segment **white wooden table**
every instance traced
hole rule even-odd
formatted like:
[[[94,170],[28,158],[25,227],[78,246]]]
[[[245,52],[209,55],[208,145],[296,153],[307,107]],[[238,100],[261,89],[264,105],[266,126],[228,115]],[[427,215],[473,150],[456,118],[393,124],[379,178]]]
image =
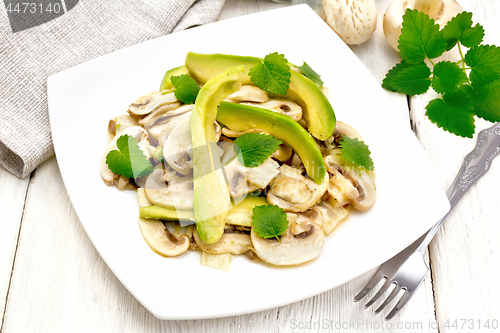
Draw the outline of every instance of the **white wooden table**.
[[[373,271],[335,289],[303,301],[267,311],[221,319],[182,321],[162,321],[155,318],[127,291],[106,266],[84,232],[69,200],[61,178],[56,159],[52,156],[26,179],[18,179],[0,166],[0,331],[6,333],[49,332],[313,332],[324,331],[347,332],[456,332],[500,331],[500,327],[492,328],[500,319],[500,220],[500,161],[494,161],[490,171],[466,196],[450,216],[429,247],[431,274],[410,302],[392,322],[384,323],[381,316],[374,316],[371,310],[363,310],[363,304],[353,304],[352,298],[372,275]],[[475,140],[457,138],[440,130],[424,117],[424,106],[433,96],[428,94],[407,100],[406,96],[388,93],[415,132],[432,162],[445,188],[451,183],[463,158],[474,146]],[[383,13],[392,0],[377,0],[379,23],[376,32],[368,42],[352,48],[380,83],[389,68],[399,61],[397,54],[388,47],[384,40],[381,24]],[[500,46],[500,32],[497,23],[500,13],[500,0],[459,0],[464,9],[474,13],[473,21],[482,23],[486,30],[485,41]],[[262,0],[227,0],[219,20],[284,6]],[[477,122],[478,130],[489,126],[483,122]]]

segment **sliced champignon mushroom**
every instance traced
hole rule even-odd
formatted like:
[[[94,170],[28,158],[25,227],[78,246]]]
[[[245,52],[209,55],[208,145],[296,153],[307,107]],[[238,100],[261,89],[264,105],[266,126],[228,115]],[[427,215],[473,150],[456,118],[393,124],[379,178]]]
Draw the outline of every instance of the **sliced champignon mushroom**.
[[[401,34],[401,29],[403,20],[403,16],[408,8],[412,9],[416,9],[430,16],[430,18],[434,19],[435,23],[440,25],[441,30],[446,24],[449,21],[459,13],[463,11],[462,7],[454,0],[395,0],[387,9],[384,15],[383,24],[383,28],[386,39],[389,44],[394,50],[398,51],[398,41]]]
[[[304,177],[299,170],[284,164],[280,168],[280,173],[270,182],[270,190],[267,195],[267,200],[269,204],[277,205],[285,211],[288,212],[303,212],[314,206],[326,192],[329,179],[327,173],[321,184],[316,184],[312,179]]]
[[[129,190],[135,190],[136,188],[137,187],[130,183],[130,179],[127,178],[121,175],[116,179],[114,180],[115,184],[118,188],[120,191]]]
[[[145,192],[147,197],[150,202],[158,206],[174,209],[183,210],[193,210],[193,199],[194,195],[193,188],[193,182],[192,177],[187,176],[185,177],[171,176],[170,180],[167,185],[165,181],[165,172],[161,169],[156,169],[147,178],[145,186]]]
[[[223,142],[218,144],[222,151],[221,155],[221,162],[224,166],[224,170],[230,192],[230,196],[234,198],[238,198],[246,194],[254,191],[260,188],[263,190],[278,173],[279,164],[271,158],[266,159],[263,163],[253,168],[243,166],[236,157],[232,142]]]
[[[261,89],[255,86],[251,85],[243,85],[239,90],[232,94],[227,97],[226,101],[233,102],[254,102],[258,103],[267,102],[269,99],[268,95]]]
[[[335,196],[341,202],[341,197],[336,195],[335,188],[339,189],[341,194],[351,202],[357,199],[360,194],[358,190],[351,181],[350,181],[338,170],[342,170],[341,164],[340,166],[335,159],[336,155],[327,155],[324,159],[327,170],[330,175],[330,179],[328,188],[329,190],[329,194]]]
[[[161,221],[148,219],[139,218],[139,226],[144,239],[150,248],[155,252],[163,256],[168,257],[178,256],[186,252],[190,245],[190,239],[188,235],[180,235],[176,237],[172,235]],[[144,189],[140,188],[139,187],[138,192],[139,206],[144,207],[150,205],[145,194]]]
[[[368,40],[376,28],[377,20],[377,10],[375,0],[323,0],[323,4],[327,23],[339,36],[346,44],[353,45],[360,44]]]
[[[345,219],[349,212],[347,209],[340,205],[336,204],[333,206],[329,203],[330,199],[328,202],[322,201],[314,208],[321,213],[322,222],[321,226],[325,234],[329,234],[337,225]]]
[[[159,132],[157,140],[159,145],[163,147],[165,142],[170,135],[173,130],[185,117],[190,118],[191,114],[191,111],[190,111],[174,117],[169,117],[166,122],[157,123],[153,127],[162,129]]]
[[[375,202],[376,198],[376,187],[374,181],[364,169],[360,168],[347,167],[336,164],[336,162],[333,158],[334,155],[329,155],[324,158],[325,163],[328,171],[331,175],[330,180],[335,186],[339,188],[342,194],[346,197],[356,210],[361,211],[365,211],[371,208]],[[331,195],[335,192],[329,192]]]
[[[234,198],[238,198],[246,194],[254,191],[258,189],[258,187],[254,185],[250,184],[247,178],[247,169],[239,162],[237,158],[235,158],[229,163],[224,165],[224,169],[229,188],[230,196]]]
[[[143,128],[139,126],[133,126],[128,128],[127,128],[118,135],[115,136],[108,145],[104,153],[103,157],[101,161],[100,168],[101,175],[103,179],[107,185],[113,185],[115,180],[116,180],[120,177],[113,173],[109,168],[106,162],[106,158],[108,154],[111,150],[117,150],[117,139],[123,135],[130,135],[136,138],[139,142],[139,147],[148,158],[151,158],[151,153],[148,138],[147,132]]]
[[[281,144],[279,149],[275,151],[271,156],[279,161],[284,162],[289,160],[291,156],[293,151],[291,147],[284,143],[282,144]]]
[[[120,134],[122,132],[129,127],[138,126],[139,124],[135,116],[127,115],[120,115],[110,120],[108,126],[108,132],[114,135]]]
[[[355,138],[361,141],[363,141],[363,139],[361,135],[352,127],[340,121],[336,121],[336,127],[334,131],[333,136],[335,140],[339,140],[343,134],[351,138]]]
[[[196,230],[192,233],[196,243],[200,249],[204,252],[211,254],[224,254],[228,253],[233,254],[241,254],[253,249],[252,243],[249,234],[243,233],[225,233],[221,236],[220,240],[215,243],[211,244],[206,244],[200,239],[198,234]]]
[[[218,269],[223,271],[227,271],[229,268],[231,260],[232,255],[230,254],[210,254],[202,251],[200,259],[200,265],[208,267]]]
[[[139,124],[145,126],[143,127],[147,130],[155,124],[160,123],[165,123],[176,117],[177,117],[191,111],[194,107],[194,104],[189,104],[181,106],[179,102],[167,104],[160,107],[155,110],[141,119],[139,120]]]
[[[293,214],[287,213],[289,223],[289,227],[280,237],[280,242],[275,238],[271,238],[267,239],[259,237],[252,228],[251,235],[252,243],[256,253],[259,258],[268,263],[275,265],[293,265],[302,264],[311,260],[317,257],[321,251],[324,241],[324,234],[321,226],[310,220],[304,217],[300,221],[300,225],[295,226],[299,221],[298,217]],[[300,233],[293,232],[296,228]]]
[[[159,107],[166,104],[174,103],[178,101],[173,91],[168,93],[164,94],[158,92],[154,92],[150,94],[138,98],[135,103],[130,104],[128,112],[135,115],[146,115],[157,109]]]
[[[296,103],[292,101],[285,99],[281,99],[273,98],[266,102],[262,103],[257,103],[245,102],[239,103],[241,104],[253,106],[262,108],[288,116],[294,120],[299,121],[302,117],[302,108]]]
[[[192,160],[192,147],[191,140],[190,117],[183,117],[182,119],[172,131],[164,143],[163,148],[163,155],[166,162],[176,171],[183,175],[186,175],[190,173],[193,167]]]
[[[351,202],[354,208],[359,211],[366,211],[370,209],[374,204],[376,199],[376,188],[375,184],[372,179],[365,170],[362,170],[357,172],[354,170],[347,170],[347,176],[353,183],[356,188],[359,192],[359,197],[352,201]]]

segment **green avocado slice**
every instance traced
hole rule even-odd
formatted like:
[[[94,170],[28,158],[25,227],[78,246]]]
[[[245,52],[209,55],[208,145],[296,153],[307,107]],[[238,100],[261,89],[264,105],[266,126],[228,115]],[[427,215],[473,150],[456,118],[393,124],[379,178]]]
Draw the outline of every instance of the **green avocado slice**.
[[[154,205],[143,207],[139,209],[140,214],[139,215],[140,218],[160,220],[171,221],[194,221],[194,215],[193,211],[187,211],[172,209],[167,208]]]
[[[309,133],[298,123],[289,117],[269,110],[246,105],[227,102],[220,102],[217,116],[217,120],[232,130],[237,131],[245,131],[253,129],[260,129],[281,140],[289,145],[299,156],[304,164],[307,173],[311,179],[318,184],[322,182],[326,173],[326,167],[321,153],[315,141]]]
[[[230,209],[224,222],[229,224],[247,227],[251,227],[252,219],[252,214],[254,206],[267,205],[267,200],[263,197],[259,197],[251,195],[247,195],[243,200],[236,204]],[[141,207],[139,210],[140,214],[140,218],[149,219],[168,221],[195,221],[193,210],[179,210],[171,209],[154,205],[149,206]]]
[[[303,75],[291,69],[291,76],[289,88],[285,97],[295,102],[301,106],[303,110],[303,117],[307,124],[308,131],[316,138],[323,141],[331,137],[335,128],[336,122],[335,114],[333,108],[321,89],[312,81]],[[189,52],[186,57],[185,64],[190,73],[199,81],[203,83],[215,76],[231,68],[243,64],[245,72],[241,76],[241,83],[244,85],[252,84],[248,73],[251,68],[262,63],[263,59],[255,57],[218,54],[202,54]]]
[[[184,74],[189,74],[189,72],[185,65],[183,65],[178,67],[168,70],[165,74],[160,85],[159,92],[173,88],[172,82],[171,81],[171,77],[174,76],[178,76]]]
[[[194,198],[193,205],[198,234],[204,243],[209,244],[217,242],[224,232],[224,221],[231,206],[229,190],[224,175],[216,142],[217,140],[214,125],[216,118],[218,104],[228,96],[241,88],[240,75],[244,70],[243,66],[238,66],[210,79],[199,91],[190,119],[192,146]]]

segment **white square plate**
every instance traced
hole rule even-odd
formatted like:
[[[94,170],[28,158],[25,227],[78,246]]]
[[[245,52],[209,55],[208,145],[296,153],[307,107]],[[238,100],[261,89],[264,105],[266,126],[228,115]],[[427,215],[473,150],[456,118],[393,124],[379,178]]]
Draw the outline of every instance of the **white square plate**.
[[[94,245],[110,268],[130,292],[150,311],[160,319],[187,319],[221,317],[258,311],[298,301],[339,286],[380,264],[417,239],[449,210],[449,203],[421,146],[386,94],[360,61],[326,24],[305,4],[215,23],[166,36],[124,49],[77,66],[48,78],[48,94],[51,129],[60,170],[69,195],[81,222]],[[165,71],[183,64],[187,51],[261,56],[277,51],[285,55],[290,62],[300,64],[304,60],[320,73],[331,94],[331,102],[338,119],[352,126],[360,132],[371,149],[377,175],[378,201],[370,211],[360,214],[351,213],[350,218],[325,238],[325,245],[319,257],[305,265],[287,268],[276,268],[251,262],[244,256],[234,256],[228,273],[201,266],[199,253],[193,251],[178,258],[164,258],[153,252],[144,241],[138,226],[138,206],[136,192],[119,192],[115,187],[107,187],[100,178],[99,165],[107,143],[107,127],[109,119],[126,112],[128,105],[138,97],[157,90]]]

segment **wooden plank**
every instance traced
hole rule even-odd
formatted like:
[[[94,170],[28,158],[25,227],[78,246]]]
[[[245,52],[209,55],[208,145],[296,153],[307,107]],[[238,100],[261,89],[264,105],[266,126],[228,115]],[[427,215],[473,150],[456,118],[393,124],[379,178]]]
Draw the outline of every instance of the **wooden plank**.
[[[498,275],[500,275],[500,263],[497,259],[500,255],[500,226],[497,221],[500,210],[498,198],[500,194],[500,161],[493,161],[491,169],[467,194],[451,214],[429,247],[432,265],[432,272],[437,316],[440,326],[440,332],[454,332],[458,329],[452,326],[456,319],[460,328],[467,319],[465,330],[476,332],[487,328],[478,324],[497,318],[500,311]],[[437,96],[434,92],[413,98],[411,102],[412,117],[417,124],[418,137],[431,159],[442,182],[443,188],[447,188],[453,180],[465,155],[473,149],[477,139],[470,140],[456,137],[439,129],[424,116],[426,103]],[[461,4],[464,9],[473,12],[473,20],[482,24],[486,31],[485,42],[500,45],[500,33],[496,25],[500,3],[494,0],[477,2],[461,0]],[[492,125],[482,120],[476,122],[476,134],[482,129]],[[458,53],[454,52],[444,58],[455,60],[459,58]]]
[[[26,194],[28,188],[30,176],[23,179],[18,178],[2,167],[0,167],[0,201],[1,205],[0,214],[0,304],[0,330],[10,283],[13,263],[17,246],[18,235],[20,228]]]

